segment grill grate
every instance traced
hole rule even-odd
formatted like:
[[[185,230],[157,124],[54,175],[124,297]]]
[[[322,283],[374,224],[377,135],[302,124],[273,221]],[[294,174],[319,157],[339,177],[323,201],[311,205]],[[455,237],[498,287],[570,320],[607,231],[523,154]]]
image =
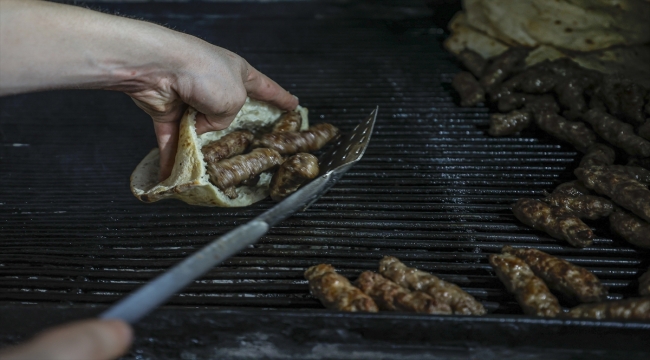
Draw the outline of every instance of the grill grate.
[[[411,265],[453,281],[484,302],[491,313],[521,313],[512,296],[506,294],[487,263],[487,255],[513,243],[539,248],[592,270],[609,286],[612,299],[635,295],[636,277],[648,266],[648,254],[613,238],[601,224],[593,223],[601,236],[589,248],[578,250],[520,224],[509,211],[509,204],[524,196],[538,197],[571,176],[577,153],[532,129],[515,138],[494,138],[487,136],[488,109],[460,109],[448,83],[459,66],[440,46],[445,33],[434,25],[428,9],[412,5],[392,6],[384,13],[363,6],[292,3],[288,13],[279,4],[170,4],[157,8],[140,4],[108,5],[112,8],[191,33],[235,51],[301,98],[313,122],[327,121],[347,131],[378,104],[380,111],[373,138],[364,158],[332,190],[308,210],[294,216],[272,229],[259,243],[211,271],[169,302],[173,305],[209,307],[222,306],[265,308],[322,308],[309,294],[301,272],[320,261],[330,263],[352,279],[363,270],[375,269],[381,256],[394,255]],[[155,143],[149,119],[122,94],[90,91],[67,91],[16,96],[0,99],[1,146],[0,179],[0,304],[103,304],[113,302],[214,238],[273,206],[269,199],[245,209],[219,209],[192,207],[179,202],[140,204],[128,191],[128,174]]]

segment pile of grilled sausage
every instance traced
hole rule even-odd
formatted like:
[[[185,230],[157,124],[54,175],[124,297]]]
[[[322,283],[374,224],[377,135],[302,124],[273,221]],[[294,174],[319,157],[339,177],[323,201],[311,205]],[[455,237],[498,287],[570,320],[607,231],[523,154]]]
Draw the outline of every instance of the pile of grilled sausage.
[[[361,273],[354,285],[341,275],[330,264],[321,264],[311,267],[305,271],[304,276],[308,280],[311,294],[320,300],[323,305],[329,309],[354,312],[376,312],[380,310],[436,314],[484,315],[486,312],[482,304],[455,284],[443,280],[427,272],[408,267],[393,256],[386,256],[379,262],[379,273],[368,271]]]
[[[631,320],[650,320],[650,270],[642,278],[640,292],[641,297],[615,301],[606,301],[608,291],[594,274],[583,268],[533,248],[514,248],[507,246],[502,249],[502,253],[490,255],[489,262],[508,291],[514,294],[524,313],[532,316]],[[445,315],[485,315],[486,311],[482,304],[455,284],[443,280],[430,273],[407,266],[394,257],[386,256],[379,262],[379,272],[364,271],[353,284],[328,264],[315,265],[305,271],[304,276],[308,280],[311,293],[328,309],[353,312],[367,312],[390,311]],[[548,288],[562,295],[571,304],[582,303],[564,312],[558,299]]]
[[[290,111],[282,115],[270,132],[262,132],[255,134],[247,130],[235,131],[203,147],[202,151],[211,183],[222,191],[231,199],[237,198],[236,186],[253,186],[257,184],[260,174],[266,171],[275,171],[270,184],[270,195],[273,200],[279,201],[296,191],[299,187],[319,174],[318,158],[308,153],[319,150],[329,142],[339,136],[339,130],[331,124],[323,123],[312,126],[301,132],[302,118],[298,112]]]

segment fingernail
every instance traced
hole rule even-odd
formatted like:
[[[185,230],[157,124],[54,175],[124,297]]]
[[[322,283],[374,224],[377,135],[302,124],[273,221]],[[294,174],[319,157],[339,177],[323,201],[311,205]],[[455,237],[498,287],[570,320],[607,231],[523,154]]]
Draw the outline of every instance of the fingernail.
[[[293,95],[292,95],[298,102],[299,100],[299,98],[297,96]]]

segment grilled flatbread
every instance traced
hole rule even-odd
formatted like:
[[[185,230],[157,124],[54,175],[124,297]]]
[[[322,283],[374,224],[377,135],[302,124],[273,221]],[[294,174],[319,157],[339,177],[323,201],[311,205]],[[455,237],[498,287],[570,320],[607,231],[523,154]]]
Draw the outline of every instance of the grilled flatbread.
[[[170,198],[178,199],[193,205],[231,207],[240,207],[250,205],[265,198],[269,195],[269,185],[272,175],[267,172],[261,174],[259,182],[254,186],[240,186],[236,187],[237,198],[231,199],[218,188],[210,183],[201,148],[205,145],[218,139],[234,131],[243,129],[255,132],[261,129],[266,128],[278,120],[282,113],[280,109],[263,102],[247,99],[245,104],[227,129],[205,133],[200,136],[196,134],[195,125],[196,110],[191,108],[186,111],[181,121],[179,139],[175,162],[170,177],[161,182],[158,181],[160,156],[158,148],[154,149],[138,164],[131,177],[131,189],[134,195],[142,201],[148,203]],[[308,127],[308,110],[299,106],[296,110],[300,112],[302,119],[301,131]]]

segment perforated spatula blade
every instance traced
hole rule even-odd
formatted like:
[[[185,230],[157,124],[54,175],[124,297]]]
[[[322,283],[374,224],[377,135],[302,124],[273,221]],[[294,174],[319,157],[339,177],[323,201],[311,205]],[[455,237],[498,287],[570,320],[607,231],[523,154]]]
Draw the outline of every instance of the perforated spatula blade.
[[[318,177],[273,207],[249,222],[234,229],[217,239],[118,302],[99,316],[103,319],[120,319],[133,324],[168,300],[172,295],[179,291],[214,267],[258,240],[274,225],[290,216],[297,211],[305,209],[317,200],[335,184],[348,169],[361,159],[369,143],[378,111],[378,106],[368,117],[355,127],[353,131],[340,137],[336,145],[319,158],[320,172]]]

